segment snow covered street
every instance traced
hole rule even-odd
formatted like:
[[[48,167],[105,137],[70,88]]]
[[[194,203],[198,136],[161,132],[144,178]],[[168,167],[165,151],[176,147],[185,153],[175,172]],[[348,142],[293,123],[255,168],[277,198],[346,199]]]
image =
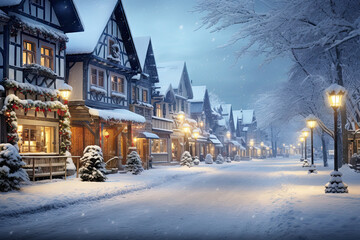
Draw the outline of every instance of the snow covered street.
[[[109,179],[104,183],[81,182],[77,179],[63,181],[40,183],[23,187],[20,192],[1,193],[0,198],[0,233],[1,239],[153,239],[308,239],[357,239],[360,222],[360,174],[354,172],[345,165],[341,170],[344,182],[349,185],[349,194],[324,194],[324,185],[328,182],[331,166],[324,169],[318,161],[318,174],[309,175],[306,168],[302,168],[298,159],[287,159],[279,158],[207,165],[203,163],[192,168],[173,166],[154,169],[137,176],[119,174],[108,175]]]

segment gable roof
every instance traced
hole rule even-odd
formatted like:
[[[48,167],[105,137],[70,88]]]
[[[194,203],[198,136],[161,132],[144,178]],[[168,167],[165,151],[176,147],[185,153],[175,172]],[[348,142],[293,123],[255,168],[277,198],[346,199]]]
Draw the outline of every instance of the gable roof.
[[[142,68],[144,67],[145,62],[149,46],[151,38],[147,36],[145,37],[136,37],[134,38],[134,42],[139,60]]]
[[[204,100],[207,88],[205,87],[207,86],[192,86],[193,95],[193,99],[189,100],[189,101],[193,103],[198,102],[204,102]]]
[[[84,31],[77,33],[72,33],[68,34],[69,40],[67,44],[67,54],[88,54],[93,52],[101,35],[105,28],[119,0],[108,0],[104,1],[92,0],[74,0],[75,5],[78,10],[82,20],[84,27]]]
[[[253,121],[254,114],[254,110],[242,110],[243,117],[242,118],[243,121],[241,122],[244,124],[251,124]]]
[[[230,115],[231,110],[232,106],[231,104],[223,104],[221,105],[222,109],[222,115]]]
[[[233,110],[233,115],[234,121],[241,120],[243,115],[242,114],[242,110]]]
[[[84,29],[80,18],[78,13],[78,9],[75,6],[73,0],[64,0],[60,1],[51,1],[52,6],[61,26],[61,28],[65,33],[69,33],[83,31]],[[1,0],[0,3],[0,7],[11,7],[16,6],[20,4],[23,4],[23,0]]]
[[[178,89],[182,75],[184,69],[185,63],[186,62],[180,61],[175,61],[177,62],[173,62],[159,63],[157,65],[157,69],[159,77],[159,83],[156,83],[156,87],[158,87],[161,95],[165,95],[167,89],[168,89],[169,85],[171,85],[173,89]]]

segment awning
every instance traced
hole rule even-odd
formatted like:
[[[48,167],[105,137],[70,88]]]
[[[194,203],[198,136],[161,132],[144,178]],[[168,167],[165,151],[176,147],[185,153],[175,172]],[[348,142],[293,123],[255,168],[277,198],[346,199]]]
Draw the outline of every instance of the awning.
[[[244,146],[240,145],[240,149],[242,150],[246,150],[246,148]]]
[[[153,133],[147,132],[142,132],[138,134],[138,138],[154,139],[159,139],[159,136]]]
[[[232,141],[234,140],[230,141],[230,143],[237,147],[240,147],[241,146],[240,143],[239,143],[236,141]]]
[[[90,108],[89,106],[89,113],[91,116],[95,116],[105,120],[120,121],[125,121],[137,123],[145,123],[145,121],[146,121],[144,117],[140,115],[125,109],[104,109]]]
[[[220,142],[216,136],[211,134],[209,139],[210,139],[211,142],[217,147],[223,147],[223,144]]]

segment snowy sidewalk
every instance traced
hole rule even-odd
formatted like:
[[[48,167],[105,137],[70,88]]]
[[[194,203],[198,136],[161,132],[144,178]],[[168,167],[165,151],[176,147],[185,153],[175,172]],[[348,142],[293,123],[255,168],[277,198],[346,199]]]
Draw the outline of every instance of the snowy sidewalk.
[[[188,176],[212,172],[219,168],[226,168],[231,166],[227,164],[217,165],[218,164],[208,165],[203,165],[190,168],[177,166],[159,167],[146,171],[139,175],[125,174],[113,174],[107,175],[108,179],[104,182],[83,182],[78,178],[71,177],[66,180],[48,180],[40,181],[27,185],[23,185],[20,191],[16,191],[0,194],[0,217],[14,216],[26,213],[32,213],[50,210],[60,208],[79,203],[104,199],[136,191],[153,188],[162,184],[180,179]]]

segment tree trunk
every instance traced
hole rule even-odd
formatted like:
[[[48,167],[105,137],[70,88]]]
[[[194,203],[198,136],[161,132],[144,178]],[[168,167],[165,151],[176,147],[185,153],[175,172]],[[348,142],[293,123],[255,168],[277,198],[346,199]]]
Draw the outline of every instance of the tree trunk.
[[[321,133],[322,150],[323,157],[323,161],[324,167],[328,167],[327,149],[327,146],[325,137],[325,133],[323,130]]]

